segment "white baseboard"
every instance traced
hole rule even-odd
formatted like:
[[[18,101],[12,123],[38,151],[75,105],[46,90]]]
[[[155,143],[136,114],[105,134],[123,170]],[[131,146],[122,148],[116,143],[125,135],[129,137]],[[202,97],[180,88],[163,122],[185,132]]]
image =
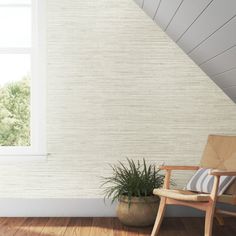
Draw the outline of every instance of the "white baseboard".
[[[48,199],[0,199],[0,217],[114,217],[116,204],[111,205],[108,200],[104,205],[104,200],[100,198],[88,199],[55,199],[52,198]],[[178,206],[169,206],[167,209],[166,216],[171,217],[187,217],[202,216],[201,212],[195,210],[191,208],[184,207]]]
[[[111,205],[109,201],[106,201],[106,205],[103,199],[57,199],[51,198],[49,199],[0,199],[0,217],[110,217],[115,216],[115,204]]]
[[[0,217],[112,217],[116,216],[115,212],[116,204],[111,205],[111,202],[107,200],[105,204],[103,199],[99,198],[69,199],[52,199],[54,198],[46,199],[8,199],[0,199]],[[203,213],[195,209],[181,206],[168,206],[165,216],[170,217],[196,217],[203,216]],[[220,207],[227,210],[236,211],[236,207],[228,206],[220,204]]]

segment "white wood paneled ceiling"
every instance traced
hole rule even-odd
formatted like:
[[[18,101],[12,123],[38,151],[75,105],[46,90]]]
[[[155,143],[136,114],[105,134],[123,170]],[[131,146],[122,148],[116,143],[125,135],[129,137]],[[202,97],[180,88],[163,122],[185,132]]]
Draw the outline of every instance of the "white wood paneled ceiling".
[[[235,102],[236,104],[236,0],[135,0],[138,5],[164,30],[201,69]]]

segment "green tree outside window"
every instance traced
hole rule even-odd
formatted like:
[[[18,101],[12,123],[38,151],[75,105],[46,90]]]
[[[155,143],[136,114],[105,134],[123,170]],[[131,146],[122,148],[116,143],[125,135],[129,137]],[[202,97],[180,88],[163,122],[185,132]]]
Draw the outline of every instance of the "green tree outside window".
[[[0,146],[30,146],[30,92],[29,79],[26,77],[19,81],[7,84],[0,88]]]

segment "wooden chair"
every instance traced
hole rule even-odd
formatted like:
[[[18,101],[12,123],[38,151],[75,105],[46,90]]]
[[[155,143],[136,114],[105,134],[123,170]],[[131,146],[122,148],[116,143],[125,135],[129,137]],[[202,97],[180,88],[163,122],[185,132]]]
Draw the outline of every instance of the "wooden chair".
[[[179,205],[191,207],[201,210],[205,212],[205,236],[212,236],[212,228],[214,216],[216,216],[216,218],[221,225],[224,225],[222,215],[236,216],[236,212],[231,212],[216,208],[216,203],[219,202],[234,205],[236,205],[236,181],[234,181],[224,194],[220,196],[217,195],[219,182],[221,176],[236,176],[236,136],[230,136],[210,135],[206,146],[203,155],[201,162],[199,166],[162,166],[159,168],[166,171],[164,185],[162,189],[154,189],[153,193],[161,198],[159,209],[153,230],[151,236],[159,235],[158,234],[167,205]],[[211,194],[199,193],[183,190],[170,190],[170,184],[171,172],[174,170],[198,170],[200,167],[212,169],[209,174],[214,176],[214,182]]]

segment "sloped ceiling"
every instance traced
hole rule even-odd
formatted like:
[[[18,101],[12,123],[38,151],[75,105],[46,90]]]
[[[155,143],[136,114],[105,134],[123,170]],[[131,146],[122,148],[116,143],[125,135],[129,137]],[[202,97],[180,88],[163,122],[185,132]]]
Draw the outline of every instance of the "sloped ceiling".
[[[232,99],[236,104],[236,0],[135,0],[138,5],[165,31],[170,38],[175,41],[190,58]]]

